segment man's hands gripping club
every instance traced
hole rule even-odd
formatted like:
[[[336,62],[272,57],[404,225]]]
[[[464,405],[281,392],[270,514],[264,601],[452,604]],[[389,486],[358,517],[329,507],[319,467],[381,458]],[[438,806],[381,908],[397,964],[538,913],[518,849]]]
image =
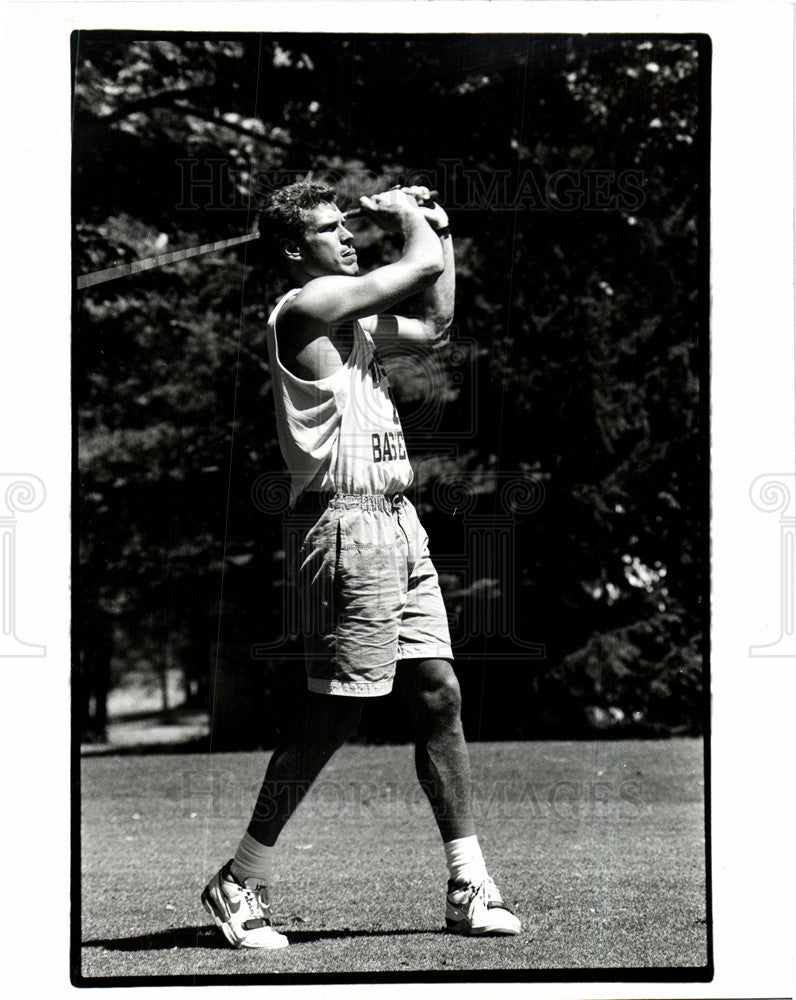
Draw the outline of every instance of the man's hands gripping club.
[[[421,215],[436,233],[448,226],[448,218],[443,208],[435,202],[438,193],[424,186],[410,186],[398,188],[369,197],[365,196],[360,198],[360,208],[346,213],[346,219],[364,215],[369,216],[385,232],[404,232],[405,219]]]
[[[453,314],[455,279],[455,269],[452,245],[449,238],[448,217],[444,209],[436,202],[437,192],[422,186],[413,186],[393,190],[370,198],[360,198],[361,209],[355,212],[369,215],[388,233],[400,228],[406,238],[406,225],[413,225],[421,216],[425,224],[419,226],[427,236],[430,228],[438,242],[443,264],[442,273],[413,292],[414,316],[400,316],[381,313],[361,320],[364,327],[370,332],[380,349],[386,354],[401,351],[408,342],[425,348],[436,349],[446,343]],[[407,242],[403,253],[407,256]]]

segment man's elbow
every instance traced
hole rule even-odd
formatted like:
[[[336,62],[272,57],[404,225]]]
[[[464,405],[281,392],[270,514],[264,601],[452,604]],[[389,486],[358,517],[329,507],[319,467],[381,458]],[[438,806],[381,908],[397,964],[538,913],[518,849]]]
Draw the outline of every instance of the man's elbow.
[[[425,287],[432,285],[439,279],[444,270],[444,264],[440,254],[438,259],[430,259],[424,262],[420,267],[420,277]]]
[[[427,348],[433,351],[437,351],[445,347],[450,341],[451,322],[449,318],[447,321],[441,320],[434,324],[428,326],[428,333],[426,343]]]
[[[432,284],[443,274],[445,267],[444,259],[440,246],[436,245],[433,251],[425,252],[418,264],[418,268],[423,280],[428,284]]]

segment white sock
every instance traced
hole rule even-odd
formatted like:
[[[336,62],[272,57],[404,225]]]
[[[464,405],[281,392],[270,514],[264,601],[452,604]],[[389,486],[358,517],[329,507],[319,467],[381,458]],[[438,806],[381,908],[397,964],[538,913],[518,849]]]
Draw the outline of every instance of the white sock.
[[[274,885],[276,880],[275,863],[275,847],[270,847],[261,843],[247,833],[243,835],[234,857],[231,868],[233,876],[241,883],[250,878],[254,878],[270,886]]]
[[[462,882],[479,885],[484,881],[487,872],[476,834],[443,843],[450,880],[457,882]]]

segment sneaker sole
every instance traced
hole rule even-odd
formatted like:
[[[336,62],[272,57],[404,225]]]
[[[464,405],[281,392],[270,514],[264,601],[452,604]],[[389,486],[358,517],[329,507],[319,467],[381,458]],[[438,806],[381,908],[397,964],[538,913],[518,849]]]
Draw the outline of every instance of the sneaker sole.
[[[466,920],[456,920],[448,917],[446,920],[447,929],[451,932],[466,936],[514,936],[520,933],[520,929],[498,928],[487,928],[489,927],[479,928],[474,927]]]

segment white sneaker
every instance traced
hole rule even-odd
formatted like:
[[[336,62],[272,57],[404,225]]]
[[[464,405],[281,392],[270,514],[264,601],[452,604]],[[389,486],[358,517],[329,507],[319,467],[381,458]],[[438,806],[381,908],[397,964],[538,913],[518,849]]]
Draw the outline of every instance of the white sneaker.
[[[237,948],[279,949],[288,946],[288,939],[273,928],[273,917],[268,898],[267,887],[254,879],[248,879],[240,884],[231,873],[231,858],[205,887],[201,897],[202,904],[230,943]]]
[[[446,922],[449,930],[466,935],[517,935],[521,929],[521,922],[504,902],[492,878],[487,875],[485,881],[478,885],[449,881],[446,911]]]

